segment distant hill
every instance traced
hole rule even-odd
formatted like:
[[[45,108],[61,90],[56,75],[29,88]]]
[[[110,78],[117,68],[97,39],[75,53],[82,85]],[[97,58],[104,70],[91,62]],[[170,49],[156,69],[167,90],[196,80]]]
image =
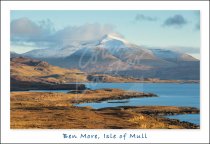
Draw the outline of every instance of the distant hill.
[[[163,49],[150,49],[153,53],[153,54],[159,58],[160,58],[167,61],[176,63],[184,61],[200,61],[191,56],[187,54],[176,51],[167,50]]]
[[[85,78],[87,77],[86,73],[79,71],[81,70],[73,69],[66,69],[51,65],[46,62],[29,58],[21,57],[14,57],[16,58],[11,58],[11,79],[13,80],[24,81],[37,82],[56,83],[75,82],[79,81],[84,82],[89,81]]]
[[[12,58],[21,57],[22,55],[15,52],[10,52],[10,58]]]

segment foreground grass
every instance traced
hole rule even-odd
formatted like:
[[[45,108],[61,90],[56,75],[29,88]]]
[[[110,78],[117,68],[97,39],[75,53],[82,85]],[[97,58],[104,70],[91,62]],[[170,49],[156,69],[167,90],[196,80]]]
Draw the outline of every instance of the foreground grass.
[[[159,106],[127,107],[106,108],[97,110],[93,109],[90,107],[78,107],[72,106],[76,103],[89,102],[97,102],[110,99],[125,99],[133,97],[148,97],[156,95],[129,91],[125,91],[117,89],[104,89],[93,91],[89,90],[82,94],[49,93],[41,92],[11,92],[11,111],[10,127],[13,129],[79,129],[135,129],[143,128],[144,129],[174,128],[178,129],[187,128],[200,128],[193,124],[181,122],[177,120],[172,120],[165,118],[160,117],[160,115],[176,114],[199,113],[199,110],[193,108],[181,107]]]

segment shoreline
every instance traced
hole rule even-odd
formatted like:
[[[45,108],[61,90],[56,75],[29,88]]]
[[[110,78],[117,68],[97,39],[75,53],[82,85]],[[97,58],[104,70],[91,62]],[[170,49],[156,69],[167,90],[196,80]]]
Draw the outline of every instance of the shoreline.
[[[66,84],[79,84],[92,83],[90,84],[94,83],[92,84],[97,83],[95,84],[100,83],[172,83],[183,84],[187,83],[186,84],[190,83],[189,84],[195,83],[196,84],[198,83],[199,85],[200,81],[198,80],[188,80],[190,81],[186,80],[163,80],[159,81],[130,81],[126,82],[122,81],[114,82],[100,82],[102,81],[96,82],[91,81],[87,82],[71,82]]]
[[[98,109],[94,109],[88,106],[86,107],[82,107],[74,106],[74,104],[88,102],[98,102],[113,99],[128,99],[134,96],[139,97],[147,97],[152,95],[140,92],[129,91],[125,91],[118,89],[101,89],[99,90],[87,90],[86,93],[79,94],[65,93],[43,92],[11,92],[11,106],[10,110],[11,114],[10,125],[12,129],[26,129],[30,128],[47,129],[51,128],[58,129],[94,129],[98,128],[103,129],[131,129],[140,129],[144,128],[149,129],[158,129],[162,128],[167,129],[197,129],[201,126],[187,122],[182,122],[178,120],[166,118],[160,116],[171,114],[177,115],[178,114],[190,114],[194,113],[199,114],[199,109],[191,107],[160,106],[139,106],[131,107],[133,106],[115,107]]]
[[[167,81],[169,82],[163,81],[153,82],[149,81],[133,82],[79,82],[63,83],[59,84],[51,83],[37,83],[33,82],[33,83],[26,81],[22,81],[24,82],[18,81],[15,85],[14,82],[11,82],[11,92],[16,91],[22,91],[39,90],[88,90],[88,89],[85,84],[89,84],[106,83],[111,83],[109,84],[116,83],[130,83],[143,84],[147,83],[150,84],[155,83],[166,84],[170,83],[175,84],[197,84],[201,83],[199,81],[195,82],[190,80],[190,82],[188,81],[189,82],[183,81],[184,82]]]

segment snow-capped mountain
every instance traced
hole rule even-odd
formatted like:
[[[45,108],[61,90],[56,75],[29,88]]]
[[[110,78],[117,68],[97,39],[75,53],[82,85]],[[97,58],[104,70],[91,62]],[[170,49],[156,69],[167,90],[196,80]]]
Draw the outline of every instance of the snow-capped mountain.
[[[116,57],[124,61],[129,61],[133,60],[137,61],[142,60],[140,61],[147,60],[161,60],[162,62],[171,61],[183,61],[187,60],[188,61],[192,61],[196,60],[196,59],[189,55],[182,53],[174,51],[162,49],[152,49],[144,48],[144,47],[133,44],[126,40],[121,36],[117,34],[113,33],[115,34],[109,34],[102,37],[101,39],[93,41],[82,41],[72,42],[72,44],[59,48],[55,48],[39,49],[30,51],[23,54],[25,56],[36,58],[64,58],[70,56],[80,50],[85,52],[93,50],[96,48],[100,48],[105,49],[111,54]]]
[[[163,59],[161,59],[155,55],[154,54],[150,49],[145,48],[141,46],[136,45],[129,42],[122,37],[114,35],[107,35],[103,37],[98,46],[98,47],[106,49],[114,56],[121,60],[121,61],[134,65],[139,65],[158,66],[172,66],[173,64]]]
[[[189,71],[196,69],[196,73],[198,73],[199,67],[199,61],[191,56],[187,54],[175,51],[168,50],[162,49],[151,49],[141,46],[133,44],[126,40],[122,36],[115,34],[110,34],[104,36],[100,39],[92,41],[74,42],[70,45],[60,48],[52,48],[29,51],[23,55],[28,57],[37,58],[48,62],[51,64],[67,68],[77,68],[84,71],[91,73],[112,73],[117,72],[121,74],[126,74],[130,71],[128,75],[138,77],[146,75],[152,77],[152,76],[157,77],[161,74],[163,75],[162,77],[164,78],[164,72],[169,70],[172,77],[175,69],[176,68],[178,77],[184,74],[186,75],[185,72],[194,73]]]
[[[151,67],[142,65],[137,65],[135,66],[123,61],[110,53],[107,49],[100,47],[96,47],[94,48],[87,48],[81,49],[77,51],[71,55],[63,59],[62,65],[65,67],[74,68],[78,68],[82,70],[84,70],[88,72],[95,72],[114,71],[131,69],[148,69]]]
[[[22,55],[27,56],[33,58],[52,58],[65,57],[70,55],[76,51],[77,49],[77,47],[73,45],[70,45],[63,47],[59,49],[58,48],[54,48],[40,49],[33,50],[25,53]]]

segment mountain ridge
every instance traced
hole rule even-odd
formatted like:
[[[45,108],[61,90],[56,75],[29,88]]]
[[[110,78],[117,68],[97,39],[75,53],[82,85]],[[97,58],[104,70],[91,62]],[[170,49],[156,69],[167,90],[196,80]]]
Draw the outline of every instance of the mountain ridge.
[[[181,52],[163,49],[152,49],[141,46],[136,45],[131,43],[122,37],[116,34],[110,34],[104,36],[100,39],[91,41],[81,42],[76,42],[70,46],[68,46],[58,49],[36,50],[34,51],[38,51],[38,54],[33,51],[28,52],[23,54],[23,56],[40,59],[46,61],[51,64],[64,68],[74,68],[79,69],[88,73],[96,74],[99,73],[106,73],[113,74],[120,73],[120,75],[127,75],[128,73],[133,77],[139,78],[140,77],[151,77],[153,76],[168,79],[173,79],[172,75],[176,75],[177,79],[181,78],[185,75],[193,75],[189,77],[190,79],[195,77],[195,79],[199,79],[199,61],[195,58],[185,53],[181,53]],[[170,72],[170,77],[167,76],[167,73],[164,77],[163,75],[166,71]],[[139,75],[135,74],[131,74],[133,70],[139,72]],[[173,71],[174,68],[178,71]],[[40,52],[43,55],[39,55]],[[188,79],[188,77],[184,77],[184,78]],[[47,52],[51,50],[51,52]]]

